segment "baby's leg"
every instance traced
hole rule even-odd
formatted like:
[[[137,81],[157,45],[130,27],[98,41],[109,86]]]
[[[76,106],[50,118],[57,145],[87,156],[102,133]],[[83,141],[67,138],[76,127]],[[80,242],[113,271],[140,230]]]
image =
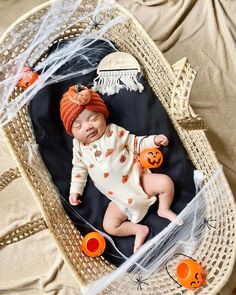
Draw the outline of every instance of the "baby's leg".
[[[144,190],[147,194],[151,196],[156,195],[158,194],[159,200],[159,205],[157,213],[161,217],[169,219],[171,221],[173,221],[176,217],[177,216],[170,208],[173,199],[174,193],[174,186],[173,182],[169,176],[162,174],[155,174],[149,173],[151,174],[143,174],[141,177],[141,184]],[[178,220],[175,221],[180,225],[182,224],[182,221]]]
[[[138,249],[143,243],[149,232],[149,230],[147,226],[139,224],[135,224],[129,221],[127,221],[127,217],[114,202],[110,202],[105,213],[105,215],[103,221],[103,226],[106,232],[112,235],[119,236],[126,236],[135,235],[134,251],[135,253]]]

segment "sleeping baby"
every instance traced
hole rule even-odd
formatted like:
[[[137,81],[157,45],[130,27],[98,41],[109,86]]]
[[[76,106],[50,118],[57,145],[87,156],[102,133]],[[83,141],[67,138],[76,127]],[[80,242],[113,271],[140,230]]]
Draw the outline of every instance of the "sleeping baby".
[[[88,174],[99,191],[111,200],[106,210],[103,221],[104,230],[109,234],[117,236],[135,236],[134,253],[143,244],[149,232],[149,228],[145,225],[139,224],[146,214],[150,206],[159,198],[159,204],[157,212],[159,216],[181,224],[176,215],[170,208],[174,194],[174,183],[168,175],[153,173],[142,169],[139,162],[139,156],[138,152],[146,148],[164,146],[168,145],[168,140],[165,135],[139,136],[135,136],[125,129],[114,124],[107,124],[109,112],[105,103],[98,93],[81,85],[76,85],[71,87],[63,96],[60,105],[61,118],[66,131],[70,135],[74,137],[73,142],[73,164],[69,200],[71,205],[77,205],[81,203],[81,198],[87,179]]]

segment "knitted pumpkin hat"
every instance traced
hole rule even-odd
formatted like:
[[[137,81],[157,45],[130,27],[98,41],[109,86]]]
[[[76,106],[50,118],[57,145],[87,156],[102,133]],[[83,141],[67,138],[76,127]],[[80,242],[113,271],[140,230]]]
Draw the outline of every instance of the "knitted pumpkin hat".
[[[81,112],[85,109],[92,111],[98,112],[103,114],[106,120],[107,120],[109,113],[105,103],[98,93],[97,93],[83,85],[74,85],[69,88],[67,92],[65,92],[61,100],[60,105],[60,113],[62,121],[66,131],[70,135],[72,135],[71,128],[72,130],[72,125],[74,121]]]

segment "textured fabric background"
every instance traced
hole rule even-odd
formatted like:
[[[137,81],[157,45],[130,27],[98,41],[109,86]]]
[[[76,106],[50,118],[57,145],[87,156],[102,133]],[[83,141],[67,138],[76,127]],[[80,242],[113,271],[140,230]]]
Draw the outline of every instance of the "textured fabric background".
[[[191,98],[191,103],[195,111],[203,116],[208,126],[207,135],[218,158],[223,165],[228,180],[235,195],[236,194],[236,118],[234,113],[236,109],[235,95],[236,91],[235,81],[236,73],[235,48],[236,25],[235,21],[236,9],[236,0],[185,0],[166,1],[166,0],[126,1],[121,0],[138,19],[152,38],[163,52],[168,61],[172,64],[186,55],[193,67],[199,72],[193,87]],[[0,294],[7,294],[38,295],[47,294],[70,295],[79,294],[78,286],[57,250],[48,230],[44,230],[24,240],[0,249]],[[0,237],[16,227],[42,216],[32,195],[21,178],[15,180],[6,188],[0,192]],[[21,15],[45,1],[41,0],[0,0],[0,34]],[[0,133],[0,174],[12,167],[16,166]],[[228,283],[219,294],[224,295],[231,295],[236,285],[235,269]]]

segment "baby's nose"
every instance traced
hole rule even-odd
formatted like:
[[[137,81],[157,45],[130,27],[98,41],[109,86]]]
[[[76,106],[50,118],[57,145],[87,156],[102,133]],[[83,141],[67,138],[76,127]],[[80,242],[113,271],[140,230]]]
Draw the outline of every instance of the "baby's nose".
[[[86,127],[86,131],[89,131],[94,127],[90,124],[88,124]]]

